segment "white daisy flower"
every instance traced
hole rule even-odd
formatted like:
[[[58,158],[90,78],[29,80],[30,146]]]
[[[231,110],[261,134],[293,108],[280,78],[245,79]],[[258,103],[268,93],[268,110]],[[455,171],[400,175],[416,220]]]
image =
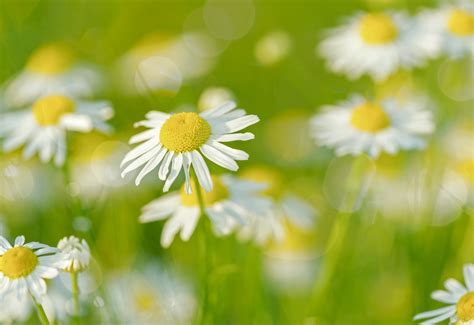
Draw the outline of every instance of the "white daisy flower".
[[[107,301],[111,310],[120,321],[129,324],[187,324],[191,323],[197,309],[197,302],[192,289],[187,281],[179,276],[174,272],[167,270],[159,264],[149,264],[142,273],[128,271],[113,276],[107,283],[106,289]]]
[[[63,254],[66,265],[63,270],[67,272],[81,272],[88,268],[89,266],[91,256],[89,247],[87,243],[84,239],[80,240],[79,238],[72,236],[66,237],[60,240],[58,244],[58,248],[60,249]]]
[[[328,62],[329,68],[338,73],[343,73],[353,80],[364,74],[368,74],[375,80],[380,81],[397,71],[399,67],[407,69],[424,64],[424,52],[418,44],[418,31],[414,20],[401,13],[358,13],[348,20],[343,26],[330,30],[327,38],[319,45],[319,52]]]
[[[212,222],[214,232],[219,236],[230,234],[236,228],[246,223],[251,211],[263,215],[270,205],[270,201],[262,197],[259,197],[257,193],[265,188],[265,185],[247,181],[240,180],[229,175],[218,177],[212,177],[214,185],[213,190],[209,192],[203,192],[203,200],[206,214]],[[170,193],[151,202],[143,208],[140,222],[145,223],[169,218],[164,227],[161,241],[162,247],[169,247],[179,231],[182,241],[190,240],[201,214],[196,188],[193,182],[193,194],[187,194],[184,184],[179,192]]]
[[[456,4],[445,5],[438,9],[425,10],[419,14],[418,18],[422,31],[419,43],[431,57],[436,57],[441,54],[445,54],[449,57],[455,59],[474,55],[474,4],[466,1],[461,1]]]
[[[5,297],[10,294],[14,294],[20,299],[25,295],[29,293],[39,302],[46,293],[47,289],[45,279],[51,279],[57,276],[59,273],[58,269],[64,265],[64,260],[58,249],[36,242],[25,243],[25,236],[17,236],[13,247],[4,237],[0,236],[0,299]]]
[[[23,155],[24,159],[28,159],[38,152],[42,162],[48,162],[54,157],[54,161],[57,166],[63,165],[66,157],[66,131],[89,132],[95,129],[105,132],[110,131],[110,126],[104,122],[113,116],[113,111],[109,103],[105,101],[93,102],[78,101],[63,95],[48,95],[37,100],[30,109],[6,113],[0,116],[0,137],[6,138],[3,144],[3,151],[10,152],[25,144]]]
[[[253,133],[234,133],[258,122],[259,118],[255,115],[247,115],[243,109],[236,109],[235,103],[229,102],[202,113],[186,112],[171,114],[154,111],[149,112],[146,116],[147,120],[136,123],[135,126],[144,126],[150,129],[135,136],[130,139],[131,144],[143,142],[127,154],[123,160],[121,166],[131,163],[122,171],[122,177],[141,166],[145,165],[138,175],[135,182],[137,186],[144,177],[159,165],[158,179],[165,181],[163,191],[167,192],[183,168],[186,180],[186,192],[191,193],[190,174],[190,167],[192,166],[201,185],[208,193],[213,187],[212,181],[208,167],[201,154],[218,165],[230,170],[235,171],[239,168],[236,161],[241,160],[247,160],[249,156],[246,152],[228,147],[224,142],[249,140],[254,138]]]
[[[370,101],[359,95],[354,95],[348,100],[340,103],[335,106],[326,106],[322,108],[323,112],[315,116],[311,121],[313,137],[319,145],[335,148],[336,155],[340,156],[348,154],[355,155],[366,153],[372,157],[377,157],[382,151],[391,154],[395,154],[401,149],[407,150],[425,148],[426,142],[421,136],[431,134],[434,130],[432,113],[423,108],[424,104],[417,100],[408,101],[403,104],[392,99],[384,99],[378,102]]]
[[[432,299],[449,305],[449,306],[430,311],[417,314],[414,318],[415,321],[426,319],[422,324],[437,324],[449,319],[449,324],[473,325],[474,321],[474,264],[465,264],[463,270],[464,272],[465,286],[455,279],[448,279],[445,283],[445,287],[447,291],[439,290],[432,293]]]
[[[228,89],[224,87],[209,87],[204,90],[201,94],[199,98],[197,107],[199,111],[205,111],[216,107],[225,104],[226,102],[233,101],[235,98],[234,94]]]
[[[155,93],[166,96],[175,95],[180,89],[183,83],[206,75],[215,66],[216,58],[206,54],[216,52],[216,44],[200,32],[191,32],[173,36],[154,32],[145,36],[118,60],[115,80],[123,91],[131,95]]]
[[[23,106],[31,104],[40,97],[51,94],[62,94],[74,97],[89,97],[93,95],[101,88],[102,80],[101,76],[96,68],[88,64],[76,60],[72,51],[65,44],[56,43],[46,45],[38,49],[32,54],[23,70],[6,85],[5,94],[5,103],[12,106]]]
[[[243,178],[258,182],[265,185],[266,189],[261,193],[272,202],[271,207],[262,214],[261,211],[253,210],[248,219],[248,222],[239,229],[239,238],[245,241],[253,239],[257,244],[262,245],[268,243],[271,239],[279,242],[283,241],[286,235],[285,228],[285,222],[303,231],[311,231],[314,225],[314,220],[317,213],[315,209],[305,201],[284,188],[284,181],[281,175],[274,169],[264,166],[255,166],[246,170],[242,175]]]
[[[285,31],[280,30],[276,30],[267,34],[258,41],[255,48],[255,56],[257,60],[261,65],[266,66],[272,66],[278,63],[288,56],[292,46],[292,41],[290,35]]]

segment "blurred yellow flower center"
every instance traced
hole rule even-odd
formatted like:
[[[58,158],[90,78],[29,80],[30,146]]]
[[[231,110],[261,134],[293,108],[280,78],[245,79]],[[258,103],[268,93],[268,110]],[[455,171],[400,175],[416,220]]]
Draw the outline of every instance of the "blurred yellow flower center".
[[[209,192],[201,191],[203,197],[204,205],[209,206],[226,199],[229,197],[229,191],[227,187],[218,177],[212,176],[213,185],[213,189]],[[191,207],[199,206],[199,203],[197,194],[197,190],[194,182],[192,182],[192,194],[188,195],[185,191],[185,187],[183,186],[180,191],[182,205],[186,206]]]
[[[353,109],[351,118],[351,122],[354,127],[362,131],[373,133],[377,132],[384,129],[390,125],[389,117],[384,111],[380,105],[371,102],[367,102]]]
[[[456,9],[452,11],[448,19],[448,28],[450,32],[459,36],[469,36],[474,34],[474,16],[468,12],[463,10]]]
[[[457,314],[460,320],[465,322],[469,321],[474,320],[474,292],[470,292],[466,294],[458,301],[456,308],[457,310]]]
[[[21,277],[25,277],[32,273],[35,269],[38,264],[38,259],[32,250],[26,247],[14,247],[6,252],[5,254],[0,257],[0,270],[4,275],[10,279],[16,279]]]
[[[466,178],[469,182],[474,183],[474,159],[470,159],[462,161],[456,165],[456,169],[462,176]]]
[[[263,194],[268,195],[272,197],[277,197],[281,195],[283,191],[283,180],[280,174],[277,170],[264,166],[257,166],[245,170],[241,175],[244,178],[256,182],[260,183],[264,183],[268,185],[267,189],[263,191]]]
[[[376,14],[367,14],[361,18],[359,25],[359,31],[360,35],[364,42],[368,44],[377,45],[389,43],[393,41],[398,35],[398,31],[396,26],[390,16],[382,13]]]
[[[153,310],[155,305],[155,299],[154,295],[150,292],[144,292],[146,291],[142,292],[141,292],[135,296],[135,302],[136,308],[140,311],[144,312]]]
[[[169,150],[175,152],[189,152],[197,149],[202,145],[207,142],[211,134],[211,128],[208,122],[196,113],[192,112],[187,112],[183,113],[178,113],[171,116],[163,125],[160,132],[160,141],[163,146]]]
[[[68,48],[63,45],[59,44],[52,44],[40,48],[34,52],[30,58],[27,63],[26,69],[32,72],[50,75],[59,74],[70,68],[74,61],[74,56],[72,52]]]
[[[42,126],[55,125],[59,122],[60,118],[65,114],[69,113],[74,112],[75,108],[75,103],[69,98],[65,96],[59,95],[52,95],[43,97],[36,101],[33,105],[32,110],[37,123]]]

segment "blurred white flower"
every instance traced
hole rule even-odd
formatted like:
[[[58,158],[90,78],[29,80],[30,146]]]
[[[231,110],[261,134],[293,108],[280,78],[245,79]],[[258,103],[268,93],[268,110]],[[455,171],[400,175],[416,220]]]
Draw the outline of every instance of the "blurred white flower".
[[[0,300],[11,294],[16,295],[20,300],[26,295],[32,295],[36,301],[40,302],[43,296],[46,295],[47,289],[45,279],[52,279],[59,275],[59,269],[65,265],[63,258],[58,249],[37,242],[25,243],[25,236],[17,236],[13,247],[4,237],[0,236]]]
[[[65,45],[60,43],[53,43],[41,47],[34,52],[29,59],[23,71],[16,76],[6,85],[5,94],[5,104],[9,106],[24,106],[32,103],[39,98],[51,94],[58,94],[67,95],[75,98],[90,97],[98,92],[102,87],[103,81],[101,75],[96,67],[76,60],[73,51]]]
[[[192,320],[196,311],[197,303],[191,287],[182,278],[157,264],[149,264],[143,273],[133,272],[123,272],[112,277],[107,283],[106,289],[107,297],[107,301],[112,311],[117,318],[121,322],[132,324],[189,324]]]
[[[198,111],[205,111],[224,104],[235,99],[235,97],[232,92],[228,89],[223,87],[209,87],[202,92],[198,101]]]
[[[267,243],[272,240],[279,242],[285,240],[285,223],[289,223],[290,225],[302,230],[311,231],[314,225],[314,221],[317,214],[316,210],[309,204],[284,188],[283,179],[277,171],[269,167],[263,166],[254,166],[244,171],[241,176],[246,179],[264,184],[266,189],[261,193],[272,202],[270,209],[266,209],[262,215],[262,211],[253,210],[249,217],[248,222],[241,227],[238,236],[242,241],[253,240],[258,244],[262,245]]]
[[[441,8],[425,10],[420,13],[418,17],[419,23],[422,29],[420,34],[419,43],[424,49],[429,56],[434,58],[440,55],[444,54],[453,59],[474,56],[474,3],[466,1],[459,1],[455,4],[451,4],[443,5]]]
[[[26,295],[19,297],[15,294],[9,294],[0,299],[0,323],[5,324],[18,323],[22,323],[26,321],[30,316],[32,311],[32,303],[30,297]]]
[[[257,42],[255,49],[255,56],[258,62],[262,65],[267,66],[271,66],[276,64],[282,60],[288,55],[291,50],[292,42],[290,36],[287,32],[278,30],[279,31],[274,31],[266,35]]]
[[[312,288],[315,280],[318,278],[316,274],[317,268],[315,244],[318,237],[314,231],[313,227],[305,228],[301,228],[294,225],[287,221],[283,222],[285,236],[283,240],[278,242],[272,242],[265,250],[264,261],[264,271],[275,288],[286,294],[293,294],[308,293]]]
[[[144,37],[117,62],[117,72],[119,76],[116,80],[124,91],[130,94],[146,94],[152,92],[156,92],[163,95],[173,95],[178,92],[183,81],[188,81],[205,75],[215,65],[215,59],[207,54],[214,51],[212,43],[208,42],[206,37],[198,32],[191,32],[175,37],[158,33],[152,33]]]
[[[89,266],[91,256],[89,247],[87,243],[84,239],[80,240],[79,238],[72,236],[66,237],[60,240],[58,244],[58,247],[61,251],[66,264],[63,269],[64,271],[69,272],[81,272],[88,268]]]
[[[455,279],[448,279],[444,284],[447,291],[439,290],[432,293],[431,297],[435,300],[449,305],[449,306],[430,311],[417,314],[414,318],[415,321],[426,319],[422,324],[436,324],[444,321],[449,320],[449,324],[455,324],[470,325],[474,320],[474,264],[466,264],[463,269],[464,273],[465,286]]]
[[[344,74],[353,80],[365,74],[369,74],[375,81],[381,81],[395,72],[400,68],[407,69],[424,64],[426,54],[424,50],[419,44],[419,30],[415,20],[408,17],[402,13],[359,13],[348,19],[343,26],[330,30],[326,39],[322,41],[318,48],[321,55],[327,60],[329,68],[335,72]]]
[[[421,149],[425,147],[426,142],[421,136],[431,134],[434,130],[432,113],[424,108],[425,104],[418,100],[413,100],[401,103],[389,98],[378,101],[370,101],[359,95],[353,95],[349,100],[341,102],[334,106],[328,106],[322,107],[323,111],[315,116],[311,121],[313,136],[318,145],[325,146],[335,149],[336,155],[340,156],[348,154],[355,155],[366,153],[372,157],[377,157],[382,151],[393,155],[400,150]]]
[[[228,102],[212,109],[199,114],[192,112],[186,112],[171,114],[154,111],[148,112],[146,120],[135,123],[135,126],[146,126],[148,130],[133,136],[130,140],[131,144],[143,142],[128,153],[123,160],[121,166],[128,165],[122,172],[122,177],[145,164],[136,179],[135,184],[139,185],[144,176],[160,165],[158,175],[160,180],[165,181],[163,191],[167,192],[180,173],[184,169],[186,184],[186,192],[191,194],[190,169],[192,165],[201,186],[208,192],[212,190],[213,185],[208,167],[201,154],[221,167],[234,171],[239,168],[236,161],[248,159],[249,155],[244,151],[231,148],[221,142],[240,141],[246,141],[254,138],[253,133],[234,133],[258,122],[259,118],[255,115],[246,115],[245,109],[236,109],[235,103]]]
[[[94,132],[86,134],[76,140],[74,146],[74,150],[71,154],[71,185],[74,186],[81,198],[90,202],[94,202],[105,193],[109,193],[115,190],[123,190],[123,186],[127,184],[127,180],[120,178],[120,162],[129,150],[129,146],[125,143],[120,141],[111,140],[108,136]]]
[[[38,152],[42,162],[49,162],[54,155],[54,161],[57,166],[63,165],[66,158],[66,131],[89,132],[95,129],[105,132],[110,131],[110,126],[104,122],[113,116],[113,111],[109,103],[104,101],[92,102],[77,101],[68,96],[60,95],[49,95],[36,100],[30,109],[6,113],[0,116],[0,137],[6,138],[3,144],[3,151],[10,152],[26,144],[23,154],[24,159],[28,159]]]
[[[227,175],[219,177],[212,177],[214,186],[212,191],[203,193],[203,201],[205,208],[205,212],[213,224],[213,231],[220,236],[229,234],[246,223],[251,213],[259,213],[262,217],[270,206],[271,202],[263,197],[259,197],[258,193],[266,187],[265,185],[238,179]],[[170,193],[151,202],[143,208],[140,222],[145,223],[169,218],[164,227],[161,242],[162,246],[169,247],[179,231],[182,240],[187,241],[192,235],[197,225],[199,218],[202,217],[195,185],[192,183],[193,193],[188,195],[184,185],[179,192]]]

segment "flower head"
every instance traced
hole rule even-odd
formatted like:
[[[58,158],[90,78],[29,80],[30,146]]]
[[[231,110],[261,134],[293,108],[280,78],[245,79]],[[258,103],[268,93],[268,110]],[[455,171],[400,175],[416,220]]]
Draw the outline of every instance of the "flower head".
[[[328,36],[319,46],[319,52],[328,62],[330,69],[336,72],[346,74],[349,78],[354,79],[366,74],[378,81],[383,80],[397,71],[399,67],[409,69],[413,67],[422,65],[427,54],[417,43],[419,31],[415,21],[400,13],[373,12],[357,14],[349,20],[347,24],[329,31]]]
[[[0,116],[0,137],[6,138],[3,145],[4,152],[10,152],[26,144],[23,154],[23,158],[28,159],[38,152],[41,161],[48,162],[54,155],[54,161],[57,166],[61,166],[64,162],[66,157],[66,131],[90,132],[94,129],[104,132],[110,131],[110,127],[105,122],[113,116],[113,111],[108,102],[85,102],[76,100],[69,96],[56,94],[42,97],[35,101],[29,110],[6,113]]]
[[[220,166],[233,171],[238,169],[237,160],[247,160],[249,155],[243,151],[231,148],[222,143],[233,141],[246,141],[254,138],[253,133],[234,133],[258,122],[259,118],[254,115],[247,115],[243,109],[235,109],[236,105],[232,102],[228,102],[215,108],[202,113],[186,112],[171,114],[151,111],[146,115],[147,120],[136,123],[136,126],[144,126],[150,129],[131,138],[130,143],[142,143],[127,154],[122,162],[122,166],[127,164],[122,173],[122,177],[141,166],[145,165],[136,178],[136,186],[140,183],[143,177],[159,166],[158,177],[165,182],[163,191],[167,192],[183,168],[186,181],[185,191],[191,194],[190,170],[192,166],[202,187],[208,192],[212,190],[213,184],[207,165],[202,156],[203,155],[210,160]]]
[[[421,313],[415,316],[413,320],[429,319],[424,323],[434,324],[442,322],[445,320],[449,319],[451,324],[470,324],[474,319],[474,264],[466,264],[464,267],[464,272],[465,286],[455,279],[448,279],[445,283],[446,291],[441,290],[433,292],[432,298],[440,302],[448,304],[449,306],[426,312]]]
[[[446,5],[436,9],[425,10],[420,13],[417,19],[422,30],[421,36],[419,40],[420,45],[426,49],[426,53],[431,57],[436,57],[442,54],[454,59],[469,56],[474,54],[474,46],[472,45],[474,41],[474,5],[466,1],[458,1],[457,3]]]
[[[257,213],[263,215],[270,206],[270,201],[257,194],[264,189],[265,185],[239,179],[226,175],[219,177],[212,177],[214,185],[212,191],[203,193],[203,199],[206,213],[213,225],[214,231],[217,235],[227,235],[247,223],[250,213]],[[179,192],[170,193],[151,202],[142,209],[140,221],[144,223],[161,220],[168,218],[163,230],[161,241],[162,246],[166,247],[170,246],[176,234],[180,233],[182,240],[187,241],[192,235],[201,216],[198,198],[193,182],[193,190],[191,194],[186,193],[185,184]]]
[[[323,107],[323,112],[315,116],[312,120],[313,137],[319,145],[327,146],[335,149],[338,156],[348,154],[357,155],[364,153],[376,158],[382,151],[391,154],[395,154],[401,149],[422,149],[425,145],[425,140],[420,136],[432,133],[434,129],[431,112],[424,110],[422,103],[416,100],[401,104],[391,99],[384,99],[380,101],[371,101],[359,96],[352,96],[349,100],[334,106]]]
[[[64,255],[64,259],[67,265],[63,269],[64,271],[69,272],[81,272],[88,268],[90,261],[91,256],[89,247],[87,243],[84,239],[80,240],[79,238],[72,236],[66,237],[60,240],[58,244],[58,247]]]
[[[39,98],[46,95],[53,94],[60,94],[75,97],[73,98],[89,97],[97,93],[102,87],[102,77],[96,68],[90,65],[78,61],[73,51],[66,45],[62,43],[53,43],[42,46],[33,52],[27,62],[24,69],[7,84],[5,91],[5,102],[11,106],[24,106],[29,105]]]
[[[63,257],[58,249],[37,242],[25,243],[25,238],[22,236],[17,237],[13,247],[4,237],[0,236],[0,299],[9,294],[14,294],[18,297],[22,297],[26,294],[31,294],[39,301],[46,292],[46,284],[44,279],[50,279],[55,277],[59,274],[58,269],[64,265]]]

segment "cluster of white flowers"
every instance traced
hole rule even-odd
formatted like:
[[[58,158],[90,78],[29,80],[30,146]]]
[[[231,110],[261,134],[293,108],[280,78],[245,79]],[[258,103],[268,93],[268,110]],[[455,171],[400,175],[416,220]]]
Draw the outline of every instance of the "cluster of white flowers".
[[[24,320],[28,315],[32,297],[35,304],[41,305],[45,300],[47,293],[47,285],[45,280],[57,277],[61,271],[72,272],[82,272],[88,268],[90,259],[90,252],[87,243],[72,236],[61,240],[57,248],[36,242],[25,243],[25,236],[18,236],[15,240],[13,245],[4,237],[0,235],[0,320],[8,322]]]
[[[335,72],[342,73],[353,79],[359,78],[362,74],[367,74],[377,81],[384,80],[400,68],[407,69],[423,66],[427,59],[435,58],[444,54],[451,58],[459,58],[465,56],[471,56],[474,52],[474,5],[466,1],[458,4],[445,5],[438,9],[424,10],[416,17],[408,17],[405,13],[395,12],[380,12],[358,13],[352,17],[342,26],[329,31],[328,36],[318,47],[318,51],[328,62],[329,68]]]
[[[24,145],[23,157],[27,159],[38,153],[42,162],[49,162],[54,156],[54,163],[58,166],[62,166],[65,161],[67,152],[66,139],[66,132],[73,131],[85,133],[94,130],[108,132],[112,129],[105,122],[113,116],[113,111],[108,101],[89,101],[82,99],[94,95],[101,89],[101,75],[95,67],[77,61],[72,50],[64,44],[54,44],[44,45],[32,54],[23,71],[7,83],[4,95],[5,106],[8,111],[0,113],[0,138],[4,138],[3,148],[4,152],[10,152]]]

